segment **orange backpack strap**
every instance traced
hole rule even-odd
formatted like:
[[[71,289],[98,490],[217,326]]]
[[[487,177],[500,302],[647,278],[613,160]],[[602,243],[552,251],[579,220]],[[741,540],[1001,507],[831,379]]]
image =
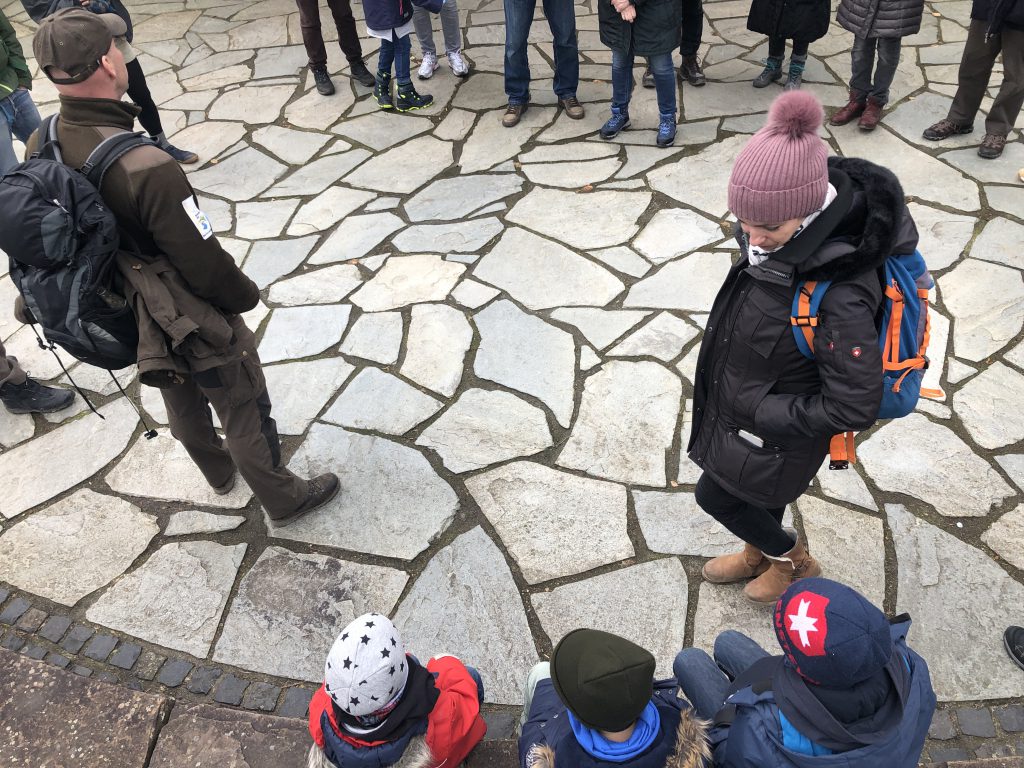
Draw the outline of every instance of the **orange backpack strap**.
[[[851,431],[835,435],[831,438],[830,445],[830,462],[829,469],[834,470],[847,469],[850,463],[856,463],[855,442],[855,434]]]

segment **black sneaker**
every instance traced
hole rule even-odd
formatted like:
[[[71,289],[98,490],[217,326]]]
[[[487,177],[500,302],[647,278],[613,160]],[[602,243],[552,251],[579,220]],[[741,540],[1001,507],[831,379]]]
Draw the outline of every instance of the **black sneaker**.
[[[43,385],[28,377],[23,384],[15,384],[8,382],[0,386],[0,400],[11,414],[41,413],[50,413],[62,410],[70,405],[74,399],[74,392],[63,388],[49,387]]]
[[[358,59],[350,63],[350,77],[366,87],[374,88],[375,82],[374,75],[369,71],[362,59]]]
[[[1024,669],[1024,628],[1017,626],[1010,626],[1005,630],[1003,638],[1004,646],[1007,653],[1015,664],[1022,669]]]
[[[391,93],[391,74],[378,71],[375,79],[374,96],[378,104],[381,109],[392,109],[394,106]]]
[[[327,69],[325,65],[310,65],[310,69],[313,75],[317,92],[322,95],[327,96],[335,93],[335,88],[331,80]]]
[[[291,514],[278,518],[269,518],[270,527],[276,529],[287,526],[327,503],[336,495],[339,489],[339,479],[334,473],[326,473],[308,481],[308,492],[306,500]]]
[[[411,83],[404,85],[399,85],[397,91],[397,96],[395,100],[395,109],[400,112],[406,112],[421,109],[430,106],[433,102],[433,96],[428,94],[419,94]]]

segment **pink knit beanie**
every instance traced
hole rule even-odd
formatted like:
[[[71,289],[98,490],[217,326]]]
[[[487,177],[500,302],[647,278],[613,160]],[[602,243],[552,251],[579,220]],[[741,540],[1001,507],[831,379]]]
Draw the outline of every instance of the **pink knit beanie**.
[[[823,109],[816,97],[808,91],[789,91],[778,97],[771,105],[766,125],[751,138],[737,157],[729,183],[728,202],[731,212],[742,221],[758,224],[777,224],[787,220],[807,217],[822,205],[828,189],[827,146],[817,133],[823,121]]]

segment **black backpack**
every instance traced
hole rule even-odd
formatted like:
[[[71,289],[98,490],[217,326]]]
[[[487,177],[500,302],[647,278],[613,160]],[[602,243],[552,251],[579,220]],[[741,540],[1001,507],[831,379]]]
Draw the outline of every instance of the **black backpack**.
[[[10,275],[30,311],[51,345],[56,343],[79,361],[110,370],[125,368],[136,362],[138,339],[136,318],[124,298],[112,286],[116,270],[115,255],[121,246],[117,221],[98,193],[107,171],[119,158],[135,147],[151,145],[141,134],[124,132],[104,140],[90,155],[81,169],[75,170],[64,164],[57,138],[57,116],[49,116],[39,128],[40,146],[33,156],[0,178],[0,248],[8,254]]]

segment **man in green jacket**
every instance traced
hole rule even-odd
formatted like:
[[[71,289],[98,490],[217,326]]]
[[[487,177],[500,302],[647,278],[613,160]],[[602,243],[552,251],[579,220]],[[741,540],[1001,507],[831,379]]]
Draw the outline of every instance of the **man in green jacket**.
[[[32,80],[21,45],[11,24],[2,11],[0,11],[0,176],[19,162],[13,147],[13,136],[24,143],[40,124],[40,117],[30,95]]]

